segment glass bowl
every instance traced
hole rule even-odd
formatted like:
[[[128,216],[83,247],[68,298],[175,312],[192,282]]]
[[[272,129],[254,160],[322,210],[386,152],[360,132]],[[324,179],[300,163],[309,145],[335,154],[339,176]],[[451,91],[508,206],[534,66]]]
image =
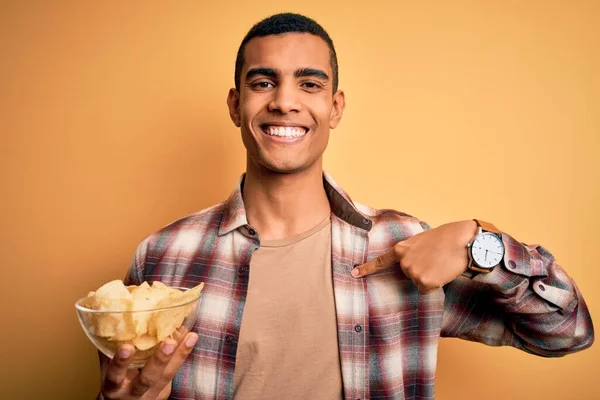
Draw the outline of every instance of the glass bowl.
[[[192,328],[197,318],[201,297],[199,293],[194,299],[181,304],[133,311],[103,311],[91,309],[84,306],[87,296],[78,300],[75,305],[79,321],[86,335],[98,350],[108,357],[113,358],[119,346],[129,343],[135,347],[135,352],[129,368],[142,368],[151,357],[160,343],[158,339],[165,336],[174,339],[179,344]],[[158,334],[150,335],[148,331],[141,335],[134,333],[140,321],[145,321],[150,326],[154,321],[156,328],[164,330]],[[175,287],[182,291],[187,291],[188,288]]]

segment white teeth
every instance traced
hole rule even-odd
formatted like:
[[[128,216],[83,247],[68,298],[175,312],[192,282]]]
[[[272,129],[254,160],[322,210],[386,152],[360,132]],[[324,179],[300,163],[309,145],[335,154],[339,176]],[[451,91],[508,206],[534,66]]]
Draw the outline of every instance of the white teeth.
[[[296,137],[300,137],[306,134],[306,129],[299,127],[294,127],[272,126],[268,126],[265,131],[271,136],[288,137],[294,138]]]

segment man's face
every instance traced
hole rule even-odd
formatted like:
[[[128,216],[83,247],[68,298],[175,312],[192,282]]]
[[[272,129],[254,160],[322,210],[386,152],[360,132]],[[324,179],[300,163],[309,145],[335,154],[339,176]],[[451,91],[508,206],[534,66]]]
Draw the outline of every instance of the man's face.
[[[344,92],[332,93],[333,78],[328,45],[320,37],[309,34],[288,33],[283,35],[254,38],[247,43],[245,50],[245,62],[241,72],[239,94],[234,88],[229,91],[228,103],[232,120],[241,130],[242,139],[247,150],[249,167],[255,166],[279,173],[291,173],[301,171],[316,165],[321,168],[322,155],[328,143],[329,130],[335,128],[340,121],[344,105]]]

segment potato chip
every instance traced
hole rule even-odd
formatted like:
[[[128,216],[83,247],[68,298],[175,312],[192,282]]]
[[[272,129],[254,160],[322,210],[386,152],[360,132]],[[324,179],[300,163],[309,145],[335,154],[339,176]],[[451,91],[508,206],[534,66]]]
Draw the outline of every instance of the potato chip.
[[[146,287],[141,286],[137,289],[131,292],[132,294],[132,310],[138,311],[139,310],[150,310],[154,309],[161,298],[162,294],[151,288],[146,283]],[[132,315],[135,331],[137,335],[142,335],[148,332],[148,325],[153,315],[153,311],[146,312],[137,312]]]
[[[181,325],[186,314],[184,308],[166,308],[168,309],[156,311],[152,320],[149,325],[149,332],[154,333],[160,342],[171,334],[175,329]],[[168,295],[164,297],[158,302],[157,307],[162,308],[175,306],[182,303],[181,298],[183,292],[172,292]]]
[[[170,287],[161,282],[155,281],[150,285],[145,281],[140,286],[133,285],[125,286],[122,281],[116,280],[107,283],[94,292],[90,292],[80,303],[83,307],[100,311],[112,311],[91,314],[86,321],[91,333],[116,346],[125,343],[132,343],[139,351],[147,351],[166,338],[171,337],[181,339],[187,330],[182,325],[183,321],[193,310],[197,310],[192,302],[198,298],[203,287],[203,283],[186,291]],[[175,307],[187,303],[192,303],[184,307]],[[156,308],[167,308],[161,311]]]
[[[202,290],[204,286],[204,283],[201,283],[195,287],[191,288],[184,292],[181,292],[182,294],[181,298],[183,303],[191,302],[199,297]]]
[[[136,285],[131,285],[127,286],[127,289],[130,293],[134,294],[133,293],[139,290],[145,290],[150,288],[150,286],[147,282],[143,282],[142,284],[138,286]]]
[[[132,296],[124,285],[122,281],[118,280],[114,280],[102,286],[96,291],[95,296],[108,299],[128,299]]]
[[[136,335],[135,327],[132,321],[132,313],[106,313],[98,316],[103,318],[101,320],[97,319],[98,327],[105,329],[97,334],[100,336],[106,337],[110,340],[117,341],[126,341],[134,339]]]
[[[151,288],[160,292],[164,294],[164,295],[168,295],[174,291],[178,291],[177,289],[171,288],[159,281],[154,281],[152,284]]]
[[[170,336],[182,323],[185,318],[191,312],[192,307],[179,308],[174,306],[185,304],[198,298],[202,289],[204,284],[200,283],[199,285],[184,292],[177,290],[173,291],[169,295],[164,297],[158,302],[157,307],[173,307],[156,312],[154,317],[150,323],[148,333],[155,334],[159,341],[161,341]]]
[[[178,342],[179,342],[183,339],[186,334],[190,332],[189,328],[188,330],[184,325],[182,325],[173,332],[171,336],[174,339]]]
[[[151,348],[155,346],[158,342],[157,338],[154,336],[146,334],[145,334],[137,336],[134,340],[133,338],[133,344],[137,349],[142,350],[146,350]]]

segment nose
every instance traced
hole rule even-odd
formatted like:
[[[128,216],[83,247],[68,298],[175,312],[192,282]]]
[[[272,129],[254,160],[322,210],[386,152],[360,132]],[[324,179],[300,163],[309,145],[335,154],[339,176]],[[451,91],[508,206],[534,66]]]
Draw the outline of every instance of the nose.
[[[292,112],[299,112],[301,107],[297,97],[297,91],[294,84],[281,82],[272,93],[273,93],[273,97],[268,106],[269,111],[285,114]]]

